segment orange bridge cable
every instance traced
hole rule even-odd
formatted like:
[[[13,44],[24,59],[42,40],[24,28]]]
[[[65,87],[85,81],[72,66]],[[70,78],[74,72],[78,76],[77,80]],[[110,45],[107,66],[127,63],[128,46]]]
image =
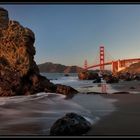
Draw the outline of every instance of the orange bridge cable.
[[[112,58],[112,56],[105,48],[105,62],[113,61],[117,60],[116,59],[115,60],[113,56]]]
[[[91,64],[89,64],[89,60],[87,59],[84,60],[83,68],[84,67],[85,69],[85,65],[87,65],[87,67],[91,65],[94,65],[99,63],[99,51],[96,53],[95,54],[93,60],[92,62],[91,60]],[[84,63],[88,63],[86,64]],[[87,62],[85,62],[85,61],[86,61]]]
[[[95,55],[94,60],[93,58],[93,63],[91,64],[98,64],[99,62],[99,49]]]
[[[104,62],[113,61],[114,59],[106,49],[104,47]],[[95,65],[100,63],[100,50],[98,50],[93,60],[92,64],[90,64],[91,65]],[[88,65],[89,67],[89,63]],[[108,60],[108,58],[109,58],[109,59]],[[85,65],[85,64],[84,63],[84,65]]]
[[[98,64],[99,62],[99,53],[97,53],[92,64]]]

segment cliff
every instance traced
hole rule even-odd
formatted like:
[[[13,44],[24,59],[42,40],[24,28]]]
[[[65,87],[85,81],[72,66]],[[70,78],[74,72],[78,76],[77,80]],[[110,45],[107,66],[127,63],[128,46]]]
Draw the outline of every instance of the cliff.
[[[76,93],[78,92],[74,89],[70,87],[62,85],[56,85],[52,83],[45,77],[40,75],[40,73],[37,65],[35,61],[34,60],[34,56],[36,52],[35,49],[34,45],[35,39],[35,35],[31,29],[22,26],[19,22],[15,21],[9,19],[8,11],[6,9],[0,8],[0,96],[4,96],[25,95],[29,95],[41,92],[54,92],[64,94],[69,94]]]
[[[124,73],[128,72],[131,73],[135,73],[140,74],[140,62],[132,64],[130,66],[121,71],[120,72],[120,73]]]
[[[53,73],[77,73],[83,70],[83,69],[77,66],[67,66],[59,64],[55,64],[50,62],[45,62],[47,63],[39,64],[38,67],[40,71],[40,72]]]

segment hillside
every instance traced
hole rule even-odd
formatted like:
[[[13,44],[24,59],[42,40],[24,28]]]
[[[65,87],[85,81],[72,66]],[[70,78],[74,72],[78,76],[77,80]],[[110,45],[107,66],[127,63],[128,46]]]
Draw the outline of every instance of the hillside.
[[[77,66],[67,66],[59,64],[55,64],[50,62],[45,62],[47,63],[40,64],[38,65],[40,72],[53,73],[77,73],[83,69]]]
[[[136,73],[140,73],[140,61],[139,63],[135,63],[131,65],[125,69],[120,72],[123,72]]]

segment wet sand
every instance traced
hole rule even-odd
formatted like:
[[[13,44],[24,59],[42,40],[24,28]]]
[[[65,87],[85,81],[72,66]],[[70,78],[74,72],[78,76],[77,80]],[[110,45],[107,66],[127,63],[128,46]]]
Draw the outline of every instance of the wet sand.
[[[134,81],[121,81],[118,83],[111,84],[111,87],[116,90],[118,90],[123,92],[126,91],[124,92],[136,93],[140,93],[140,81],[132,80]]]
[[[114,104],[116,108],[116,111],[115,111],[110,114],[103,117],[93,125],[92,129],[87,133],[87,135],[94,136],[140,136],[140,94],[113,94],[109,94],[105,95],[100,95],[103,97],[109,99],[117,99],[117,100]],[[93,109],[92,111],[94,111]]]

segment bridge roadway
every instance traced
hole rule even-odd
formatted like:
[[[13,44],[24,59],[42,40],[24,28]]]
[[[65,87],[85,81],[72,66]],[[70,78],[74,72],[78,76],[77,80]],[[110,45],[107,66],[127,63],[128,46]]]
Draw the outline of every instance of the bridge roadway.
[[[92,68],[99,67],[103,65],[105,66],[106,65],[113,65],[113,63],[118,63],[118,62],[123,63],[127,64],[126,63],[139,62],[140,60],[140,58],[134,58],[132,59],[128,59],[118,60],[114,61],[106,62],[103,64],[98,64],[86,67],[85,70],[91,69]]]

